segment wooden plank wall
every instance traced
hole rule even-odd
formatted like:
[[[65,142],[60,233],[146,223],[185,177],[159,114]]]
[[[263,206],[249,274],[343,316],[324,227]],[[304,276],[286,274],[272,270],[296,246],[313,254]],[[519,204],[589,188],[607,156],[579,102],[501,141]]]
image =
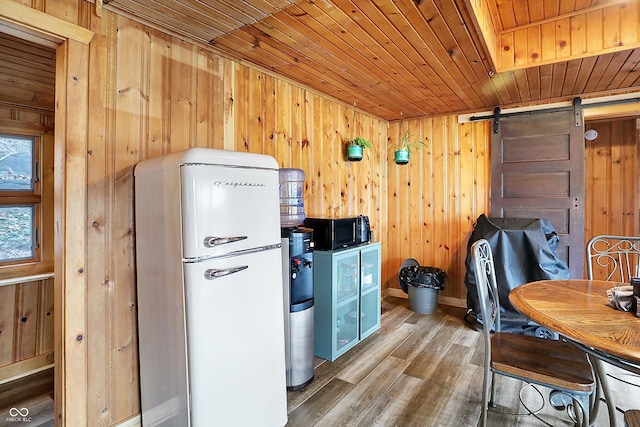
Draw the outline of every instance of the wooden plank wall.
[[[115,425],[139,413],[138,357],[136,331],[134,187],[133,170],[138,161],[191,147],[213,147],[274,155],[281,167],[298,167],[306,171],[305,206],[308,216],[365,214],[370,217],[376,239],[383,242],[383,273],[385,286],[396,289],[395,279],[399,265],[405,258],[414,257],[422,264],[444,268],[449,276],[443,297],[453,302],[464,300],[466,293],[463,283],[466,242],[478,215],[488,212],[489,166],[489,122],[458,124],[455,116],[413,119],[392,124],[358,111],[354,114],[353,108],[259,70],[230,60],[106,11],[99,17],[94,14],[91,3],[74,0],[47,1],[19,1],[96,32],[89,48],[89,91],[85,94],[90,118],[86,141],[74,138],[58,149],[73,153],[86,152],[85,182],[87,199],[84,203],[69,203],[65,217],[76,227],[84,227],[84,242],[65,242],[86,249],[82,266],[85,288],[77,291],[85,303],[75,311],[83,314],[77,325],[67,325],[62,339],[69,341],[77,329],[83,332],[87,363],[77,369],[79,376],[66,384],[64,410],[83,425],[100,426]],[[405,127],[429,144],[414,154],[409,166],[394,165],[387,144],[396,141]],[[356,134],[370,138],[373,144],[361,162],[352,163],[345,161],[343,140]]]
[[[638,168],[640,164],[638,158],[638,119],[628,118],[626,119],[587,122],[584,129],[595,129],[599,135],[594,141],[585,141],[585,190],[585,241],[598,234],[628,235],[640,236],[640,197],[638,193],[640,189]]]
[[[53,278],[43,280],[0,286],[0,383],[19,377],[27,372],[53,363],[53,352],[54,344],[53,336],[54,326],[53,311],[54,307],[53,292]]]
[[[88,132],[86,233],[87,237],[86,270],[87,277],[86,304],[88,353],[86,411],[89,425],[113,425],[139,412],[136,327],[135,264],[135,228],[133,212],[133,169],[140,160],[193,147],[210,147],[269,154],[276,158],[280,166],[302,168],[306,173],[305,206],[308,216],[365,214],[369,216],[378,238],[386,235],[386,164],[384,160],[388,123],[357,111],[354,122],[353,106],[342,104],[255,69],[250,68],[105,11],[102,20],[88,13],[86,25],[96,33],[90,47],[89,79],[92,83],[88,95],[90,122]],[[360,163],[345,161],[343,141],[353,131],[370,139],[373,145]]]
[[[388,233],[385,242],[387,253],[383,260],[383,275],[389,289],[398,288],[397,275],[401,263],[408,258],[415,258],[421,265],[441,268],[447,272],[447,277],[440,301],[460,306],[466,297],[466,288],[464,284],[466,250],[469,237],[476,219],[480,214],[489,212],[490,148],[490,122],[458,123],[455,116],[414,119],[391,123],[389,132],[391,145],[395,143],[407,128],[411,135],[425,143],[426,147],[412,151],[410,163],[406,165],[396,165],[393,161],[393,149],[389,148],[388,173],[388,191],[389,198]]]

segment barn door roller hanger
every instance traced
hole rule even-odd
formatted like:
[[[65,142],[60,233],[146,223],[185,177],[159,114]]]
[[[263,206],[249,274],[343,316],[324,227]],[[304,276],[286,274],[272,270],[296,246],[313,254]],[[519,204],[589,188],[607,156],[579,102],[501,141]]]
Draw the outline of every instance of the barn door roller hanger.
[[[494,109],[494,114],[489,116],[474,116],[469,119],[473,121],[492,119],[492,130],[495,135],[499,132],[499,122],[500,118],[512,117],[513,116],[532,115],[538,113],[549,113],[563,111],[573,111],[575,119],[575,126],[578,127],[582,126],[582,107],[581,98],[575,97],[573,100],[573,107],[562,107],[518,112],[502,114],[499,106]]]

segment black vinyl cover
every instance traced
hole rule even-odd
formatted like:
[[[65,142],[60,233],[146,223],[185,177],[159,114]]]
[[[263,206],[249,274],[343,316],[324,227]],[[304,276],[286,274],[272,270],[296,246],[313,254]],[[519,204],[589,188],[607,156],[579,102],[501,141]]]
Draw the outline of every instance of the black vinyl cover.
[[[496,218],[489,218],[482,214],[477,220],[467,248],[465,284],[467,288],[467,306],[481,322],[480,309],[471,254],[471,245],[479,239],[486,239],[492,249],[501,310],[502,324],[503,331],[524,332],[533,324],[513,308],[508,299],[509,291],[527,282],[550,279],[568,279],[570,273],[567,264],[554,254],[559,242],[559,237],[550,222],[546,219]]]

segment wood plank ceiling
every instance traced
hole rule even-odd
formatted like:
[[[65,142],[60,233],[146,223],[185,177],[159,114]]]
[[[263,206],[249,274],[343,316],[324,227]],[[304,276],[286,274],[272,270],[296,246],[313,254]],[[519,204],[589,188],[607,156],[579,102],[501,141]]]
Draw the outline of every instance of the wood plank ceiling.
[[[576,96],[586,97],[639,91],[640,87],[640,32],[639,28],[640,0],[243,0],[103,0],[107,9],[190,41],[237,60],[251,63],[338,99],[385,120],[466,112],[571,99]],[[16,74],[0,62],[0,76],[12,85],[27,88],[40,83],[16,81]],[[6,44],[1,44],[0,56],[5,54]],[[33,92],[32,103],[42,96]],[[42,94],[51,92],[51,87],[42,88]]]
[[[634,91],[639,87],[638,0],[334,0],[270,1],[250,0],[239,2],[228,0],[110,0],[107,8],[129,14],[142,22],[170,29],[172,33],[211,47],[231,57],[252,63],[327,94],[386,120],[453,113],[570,99],[574,97]],[[498,59],[506,70],[505,53],[516,55],[522,44],[513,29],[521,29],[528,33],[528,51],[537,47],[540,52],[524,52],[533,62],[519,66],[517,57],[508,71],[499,72]],[[568,56],[556,51],[557,58],[545,62],[541,51],[561,49],[579,36],[584,38],[580,45],[574,40]],[[491,45],[491,37],[475,29],[483,26],[483,19],[489,22],[497,48]],[[600,33],[579,25],[583,16],[586,22],[600,22]],[[625,31],[631,31],[631,45],[621,46]],[[514,46],[504,46],[505,38],[513,34]],[[600,55],[587,57],[590,43]],[[608,35],[604,22],[620,34]],[[607,49],[610,37],[616,38],[614,49]],[[546,26],[542,35],[537,24]],[[486,17],[476,15],[484,8]],[[556,34],[549,38],[548,27]],[[545,46],[550,41],[559,46]]]
[[[19,106],[39,110],[54,111],[55,84],[55,50],[50,47],[46,47],[0,32],[0,104],[11,107]]]

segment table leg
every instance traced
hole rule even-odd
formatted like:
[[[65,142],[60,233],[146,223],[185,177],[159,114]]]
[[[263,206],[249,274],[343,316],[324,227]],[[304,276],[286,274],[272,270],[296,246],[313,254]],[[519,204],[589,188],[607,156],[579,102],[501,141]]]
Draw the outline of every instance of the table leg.
[[[608,380],[603,361],[596,356],[589,354],[589,358],[601,385],[604,396],[607,406],[610,423],[609,422],[610,427],[617,427],[616,410],[615,404],[611,393],[608,386]],[[594,419],[597,414],[597,408],[594,412],[592,419]],[[595,406],[596,408],[600,402],[595,402]]]

